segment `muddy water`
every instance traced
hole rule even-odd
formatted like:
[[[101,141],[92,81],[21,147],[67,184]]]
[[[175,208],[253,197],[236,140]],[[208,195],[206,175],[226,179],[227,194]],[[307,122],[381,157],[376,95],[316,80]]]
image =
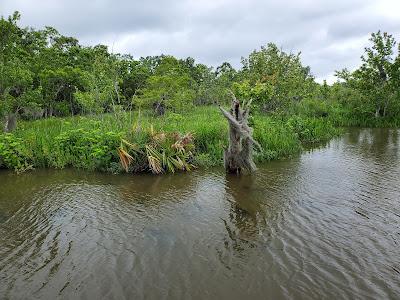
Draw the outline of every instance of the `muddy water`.
[[[257,174],[240,178],[227,176],[220,169],[168,176],[114,176],[73,171],[37,171],[19,175],[4,171],[0,173],[0,299],[275,299],[400,299],[400,159],[399,130],[372,130],[351,130],[325,147],[305,153],[294,159],[269,163],[261,167]]]

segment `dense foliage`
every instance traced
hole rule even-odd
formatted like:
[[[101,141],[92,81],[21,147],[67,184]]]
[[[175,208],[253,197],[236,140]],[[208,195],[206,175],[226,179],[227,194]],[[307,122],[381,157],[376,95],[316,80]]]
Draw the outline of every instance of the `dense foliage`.
[[[4,116],[11,113],[17,113],[23,117],[31,119],[43,117],[101,113],[122,109],[129,110],[140,107],[149,108],[158,102],[164,102],[165,107],[180,111],[196,104],[209,104],[224,97],[222,91],[230,86],[232,78],[230,73],[233,69],[226,63],[215,70],[202,64],[196,64],[193,58],[181,59],[166,55],[142,58],[135,60],[131,56],[109,53],[106,46],[100,45],[89,47],[82,46],[75,38],[63,36],[55,29],[50,27],[40,30],[29,28],[21,28],[17,25],[20,15],[16,13],[7,19],[1,18],[0,26],[0,114]]]
[[[259,50],[255,50],[246,58],[242,58],[242,68],[236,70],[226,62],[214,69],[195,62],[193,58],[180,59],[167,55],[155,56],[135,59],[131,56],[110,53],[105,45],[90,47],[80,45],[77,39],[61,35],[56,29],[50,27],[40,30],[18,27],[20,15],[16,12],[11,17],[0,19],[0,113],[3,117],[8,114],[17,114],[26,119],[32,119],[44,117],[104,113],[122,109],[127,110],[153,108],[161,103],[166,110],[170,109],[176,112],[182,112],[193,106],[209,104],[224,104],[230,99],[227,91],[232,89],[238,97],[246,99],[252,98],[254,106],[263,112],[278,112],[291,113],[305,102],[315,101],[315,106],[324,107],[339,107],[342,111],[362,120],[383,117],[396,118],[400,113],[399,97],[400,71],[400,58],[395,39],[390,34],[378,32],[371,35],[371,47],[365,49],[360,68],[352,72],[345,70],[337,72],[338,77],[344,80],[331,86],[316,83],[311,73],[310,68],[302,64],[300,54],[287,53],[270,42]]]
[[[365,48],[365,54],[361,57],[362,61],[361,67],[353,72],[345,70],[336,73],[337,75],[345,80],[345,87],[359,93],[355,97],[358,101],[354,104],[353,109],[356,113],[364,116],[364,118],[370,118],[372,114],[375,118],[384,117],[391,117],[395,118],[399,116],[400,112],[400,45],[396,48],[396,42],[392,35],[378,31],[372,34],[370,40],[372,47]]]
[[[332,85],[316,83],[309,67],[302,65],[300,53],[287,53],[270,42],[242,59],[242,67],[237,70],[226,62],[215,68],[198,63],[193,58],[179,59],[169,55],[152,56],[135,59],[131,56],[111,53],[104,45],[82,46],[76,38],[64,36],[51,26],[43,29],[21,28],[18,24],[20,16],[16,11],[12,16],[0,18],[0,116],[5,132],[14,131],[18,119],[18,127],[15,132],[0,134],[0,166],[20,170],[36,167],[53,167],[60,168],[68,166],[111,171],[121,170],[120,159],[125,170],[150,170],[156,173],[191,168],[192,164],[213,165],[221,163],[222,150],[226,136],[226,125],[213,104],[226,105],[230,100],[230,93],[234,92],[239,99],[252,99],[254,115],[251,120],[255,137],[263,146],[263,152],[256,155],[261,160],[287,156],[298,151],[302,144],[324,141],[336,134],[335,126],[400,126],[400,49],[392,35],[378,31],[370,37],[371,46],[366,48],[359,69],[337,71],[338,81]],[[193,140],[179,152],[173,149],[184,135],[193,133]],[[157,142],[150,132],[152,127],[166,140]]]
[[[221,116],[219,111],[212,106],[194,108],[188,116],[169,112],[161,118],[149,113],[139,116],[138,112],[120,114],[118,121],[113,113],[94,116],[78,116],[63,118],[50,118],[33,121],[22,121],[15,132],[0,135],[0,166],[21,171],[32,168],[59,168],[72,167],[85,169],[106,171],[116,173],[124,171],[133,172],[146,171],[159,172],[191,169],[193,165],[198,166],[213,166],[222,164],[222,152],[227,143],[227,123]],[[254,117],[254,136],[261,145],[262,151],[256,153],[256,160],[263,161],[287,157],[299,153],[304,144],[326,142],[338,133],[332,123],[323,118],[294,117],[286,119],[261,114]],[[123,165],[119,164],[122,156]]]

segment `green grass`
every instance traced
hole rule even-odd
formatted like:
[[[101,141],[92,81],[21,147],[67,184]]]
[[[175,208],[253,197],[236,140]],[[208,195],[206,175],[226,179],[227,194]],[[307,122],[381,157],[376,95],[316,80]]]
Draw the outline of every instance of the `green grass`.
[[[346,110],[342,110],[333,115],[329,118],[335,126],[340,127],[357,127],[380,128],[400,128],[400,118],[396,116],[379,117],[377,118],[372,115],[364,115],[356,114],[350,111]]]
[[[169,113],[162,117],[155,117],[147,112],[122,113],[93,116],[79,116],[67,118],[53,118],[34,121],[20,121],[17,130],[12,134],[0,134],[0,167],[21,170],[32,168],[62,168],[70,166],[78,168],[115,172],[121,171],[117,151],[122,137],[143,148],[149,139],[149,133],[151,128],[156,132],[193,134],[195,147],[193,163],[201,167],[222,165],[222,158],[223,148],[228,144],[228,125],[216,106],[198,107],[184,114]],[[329,120],[323,118],[293,117],[287,119],[279,117],[260,115],[255,115],[253,119],[254,137],[262,147],[262,151],[256,153],[256,161],[263,161],[283,158],[299,153],[305,144],[323,142],[328,140],[339,133]]]

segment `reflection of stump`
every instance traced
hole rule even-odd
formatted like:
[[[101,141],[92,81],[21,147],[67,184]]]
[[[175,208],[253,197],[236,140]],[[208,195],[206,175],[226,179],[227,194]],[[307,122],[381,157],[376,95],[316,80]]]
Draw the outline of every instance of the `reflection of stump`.
[[[248,122],[250,103],[244,106],[244,110],[241,109],[239,101],[234,96],[230,113],[220,107],[220,110],[227,119],[229,123],[229,148],[224,150],[224,165],[227,172],[239,174],[243,168],[251,172],[257,169],[253,161],[253,145],[254,145],[260,148],[260,146],[252,137],[253,129],[248,126]]]

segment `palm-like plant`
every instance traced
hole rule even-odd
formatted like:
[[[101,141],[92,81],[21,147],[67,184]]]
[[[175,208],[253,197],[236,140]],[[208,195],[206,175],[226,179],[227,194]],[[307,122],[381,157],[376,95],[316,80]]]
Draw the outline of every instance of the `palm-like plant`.
[[[139,146],[136,144],[131,143],[125,139],[121,139],[121,143],[117,150],[120,160],[122,166],[125,170],[127,173],[129,170],[129,166],[130,166],[132,162],[134,162],[136,157],[141,153]],[[133,157],[130,153],[129,152],[133,153]]]
[[[156,133],[152,126],[149,131],[150,140],[144,145],[144,149],[135,144],[123,139],[119,148],[117,149],[121,164],[127,173],[131,164],[145,155],[149,169],[155,174],[160,174],[166,172],[174,173],[178,170],[189,171],[194,167],[191,162],[193,156],[192,152],[194,148],[193,140],[193,136],[189,133],[183,136],[178,133],[171,134],[162,132]]]
[[[194,149],[193,140],[193,136],[189,133],[183,136],[177,133],[173,134],[158,133],[153,135],[150,143],[146,145],[146,151],[149,167],[153,173],[158,174],[165,172],[169,172],[173,173],[178,170],[189,171],[194,167],[190,162],[192,155],[192,150]]]

